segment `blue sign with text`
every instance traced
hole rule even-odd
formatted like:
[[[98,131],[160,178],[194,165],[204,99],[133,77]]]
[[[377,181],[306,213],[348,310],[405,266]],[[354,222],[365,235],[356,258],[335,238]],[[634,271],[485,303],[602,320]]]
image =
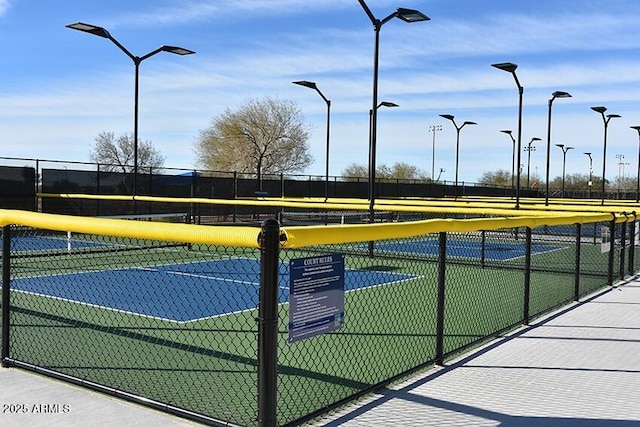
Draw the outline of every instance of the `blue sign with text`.
[[[339,329],[344,325],[344,254],[331,254],[290,260],[289,329],[289,342],[294,342],[326,333]]]

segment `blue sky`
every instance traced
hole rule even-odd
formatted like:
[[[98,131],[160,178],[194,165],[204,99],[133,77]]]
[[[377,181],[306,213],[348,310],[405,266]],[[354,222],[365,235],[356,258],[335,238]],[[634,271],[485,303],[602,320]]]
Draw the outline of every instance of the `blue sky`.
[[[330,175],[338,175],[349,163],[367,164],[368,112],[371,107],[374,33],[370,22],[357,0],[141,0],[133,1],[109,0],[0,0],[0,44],[5,62],[0,69],[0,132],[3,140],[1,156],[86,161],[95,137],[101,132],[129,133],[133,131],[134,65],[111,41],[64,27],[77,21],[103,26],[135,55],[141,56],[165,43],[195,50],[196,55],[180,56],[162,53],[145,60],[140,67],[140,139],[150,139],[165,157],[167,167],[194,168],[196,160],[193,147],[200,131],[227,108],[234,110],[249,99],[268,97],[297,102],[311,129],[311,149],[315,162],[305,173],[324,175],[326,105],[316,92],[290,83],[295,80],[313,80],[332,103]],[[544,176],[548,103],[552,91],[569,91],[574,97],[553,101],[552,142],[576,147],[567,154],[567,173],[588,173],[588,159],[582,152],[593,152],[594,175],[602,174],[603,121],[590,107],[601,104],[623,117],[610,121],[607,152],[607,179],[614,179],[622,169],[615,154],[623,154],[625,175],[635,177],[638,165],[638,133],[628,127],[640,124],[640,3],[636,0],[540,0],[536,2],[496,0],[368,0],[373,15],[381,19],[399,7],[418,9],[430,17],[432,21],[408,24],[394,18],[383,26],[380,39],[379,100],[398,103],[400,108],[381,108],[378,113],[377,163],[408,162],[431,174],[433,134],[428,126],[442,124],[442,131],[436,132],[435,173],[444,168],[443,179],[454,180],[456,133],[452,123],[438,116],[452,113],[459,124],[467,120],[479,123],[461,130],[459,169],[459,181],[477,181],[484,171],[511,170],[512,142],[500,129],[517,130],[518,92],[512,76],[489,65],[498,62],[514,62],[524,90],[523,147],[533,136],[543,138],[531,155],[531,172]],[[552,145],[550,177],[562,175],[562,152]],[[527,152],[521,154],[526,174]]]

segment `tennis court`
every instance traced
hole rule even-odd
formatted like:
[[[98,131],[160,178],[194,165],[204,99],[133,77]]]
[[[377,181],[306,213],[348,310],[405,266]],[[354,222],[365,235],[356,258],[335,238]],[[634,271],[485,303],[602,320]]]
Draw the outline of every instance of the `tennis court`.
[[[10,251],[24,254],[29,253],[33,254],[42,253],[59,253],[68,252],[74,249],[86,249],[103,247],[108,246],[104,243],[74,238],[70,235],[63,235],[63,234],[47,236],[39,235],[22,235],[12,236],[10,244]],[[0,236],[0,243],[2,239]]]
[[[14,279],[11,287],[17,291],[75,302],[91,306],[176,322],[189,322],[255,308],[259,305],[260,267],[259,260],[247,258],[232,258],[219,260],[169,264],[153,266],[49,275]],[[411,275],[382,271],[346,270],[345,275],[345,291],[388,284],[415,278]],[[279,303],[288,302],[289,292],[289,275],[287,265],[281,262]]]
[[[465,238],[448,238],[446,246],[446,257],[482,259],[497,261],[507,261],[524,257],[526,248],[525,242],[494,241],[484,241]],[[426,239],[408,240],[375,243],[375,247],[377,251],[387,252],[401,254],[411,254],[430,255],[437,256],[439,253],[439,242],[437,238],[424,238]],[[531,255],[546,253],[563,249],[562,246],[538,243],[531,243]]]

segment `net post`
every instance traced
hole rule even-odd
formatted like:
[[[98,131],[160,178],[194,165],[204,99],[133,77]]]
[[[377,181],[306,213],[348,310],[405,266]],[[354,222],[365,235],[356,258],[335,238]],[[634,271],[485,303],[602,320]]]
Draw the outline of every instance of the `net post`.
[[[279,236],[280,232],[278,220],[270,219],[262,222],[262,230],[259,237],[259,242],[261,251],[260,270],[260,288],[258,330],[258,426],[263,427],[277,426],[277,360],[278,326],[277,307],[278,301]]]
[[[529,325],[530,317],[530,290],[531,268],[531,257],[532,235],[532,230],[529,226],[526,229],[525,258],[525,269],[524,284],[523,307],[523,325]]]
[[[10,276],[10,242],[11,238],[10,233],[10,225],[7,225],[2,228],[2,307],[2,329],[1,356],[2,367],[7,367],[6,361],[10,355]]]
[[[444,362],[444,328],[445,306],[445,295],[446,261],[446,243],[447,237],[446,232],[439,232],[439,239],[438,272],[437,310],[436,343],[436,364],[442,366]]]
[[[582,227],[580,223],[576,224],[576,249],[575,260],[574,283],[574,301],[579,301],[580,295],[580,271],[581,249],[581,237]]]

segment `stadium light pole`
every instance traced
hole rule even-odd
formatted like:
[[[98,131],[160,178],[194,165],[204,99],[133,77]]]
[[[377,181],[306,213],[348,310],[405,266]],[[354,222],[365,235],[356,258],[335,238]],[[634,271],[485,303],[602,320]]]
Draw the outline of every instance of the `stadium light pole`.
[[[636,184],[636,202],[640,202],[640,125],[636,125],[629,128],[634,129],[638,132],[639,140],[638,161],[637,183]]]
[[[135,210],[135,197],[137,193],[138,157],[138,112],[139,108],[138,104],[139,94],[139,66],[142,61],[161,52],[166,52],[181,55],[185,55],[194,54],[194,51],[180,47],[174,46],[162,45],[158,48],[142,56],[135,56],[108,32],[105,28],[80,22],[67,25],[65,27],[84,32],[108,39],[116,45],[121,50],[133,61],[135,68],[134,112],[134,160],[133,181],[134,212]]]
[[[532,150],[535,151],[535,146],[532,144],[536,141],[540,141],[541,139],[537,137],[533,137],[527,145],[526,149],[528,152],[527,176],[527,188],[529,188],[530,184],[530,154]]]
[[[435,148],[436,136],[436,132],[441,131],[442,131],[442,125],[430,125],[429,128],[429,132],[432,132],[432,152],[431,173],[431,181],[434,182],[435,166]]]
[[[375,196],[374,192],[375,186],[375,164],[377,129],[378,86],[379,52],[379,36],[382,25],[394,18],[398,18],[407,23],[426,21],[431,19],[419,11],[411,9],[399,8],[381,20],[375,17],[367,5],[364,0],[358,0],[363,9],[373,25],[375,35],[374,50],[373,83],[373,91],[370,126],[370,139],[369,143],[370,147],[369,190],[369,206],[370,212],[372,215],[375,202]]]
[[[568,92],[560,91],[554,91],[552,95],[548,102],[548,111],[547,134],[547,141],[546,164],[545,205],[548,206],[549,194],[549,183],[550,161],[551,130],[552,105],[553,101],[557,98],[568,98],[572,96]],[[563,198],[564,196],[564,188],[563,190]]]
[[[620,118],[621,116],[617,114],[609,114],[605,116],[605,112],[607,111],[607,108],[603,106],[596,106],[591,108],[592,110],[600,114],[602,118],[604,126],[603,154],[603,165],[602,180],[602,184],[601,205],[604,205],[605,194],[605,190],[606,155],[607,142],[608,124],[612,118]]]
[[[515,208],[519,210],[520,188],[520,180],[521,170],[520,166],[521,160],[521,147],[522,121],[523,99],[523,95],[524,89],[519,80],[515,72],[518,66],[516,64],[509,62],[497,63],[491,65],[498,69],[512,74],[519,92],[519,107],[518,120],[517,143],[517,162],[518,168],[516,184],[516,204]]]
[[[590,152],[584,152],[583,154],[587,155],[589,159],[589,180],[588,184],[589,190],[589,199],[591,199],[592,195],[592,177],[593,169],[592,165],[593,165],[592,157],[592,153]]]
[[[504,133],[508,135],[512,141],[513,146],[512,153],[511,183],[511,187],[512,197],[514,196],[514,189],[515,181],[514,183],[515,173],[515,149],[516,141],[512,134],[512,130],[501,130],[500,132]]]
[[[313,89],[318,93],[325,102],[327,107],[326,132],[326,152],[325,156],[326,160],[325,165],[325,201],[329,200],[328,199],[329,177],[329,159],[330,137],[330,116],[331,102],[320,90],[315,82],[307,81],[295,81],[291,83]]]
[[[575,148],[570,146],[566,146],[563,144],[554,144],[558,147],[563,151],[563,158],[562,179],[562,188],[561,197],[564,198],[565,196],[565,175],[566,157],[566,153],[570,150]]]
[[[454,116],[449,114],[440,114],[440,116],[452,122],[456,130],[456,150],[455,173],[455,192],[457,198],[458,192],[458,174],[459,156],[459,152],[460,132],[463,127],[467,125],[477,125],[477,123],[472,121],[466,121],[461,124],[463,125],[458,126],[455,121]]]

